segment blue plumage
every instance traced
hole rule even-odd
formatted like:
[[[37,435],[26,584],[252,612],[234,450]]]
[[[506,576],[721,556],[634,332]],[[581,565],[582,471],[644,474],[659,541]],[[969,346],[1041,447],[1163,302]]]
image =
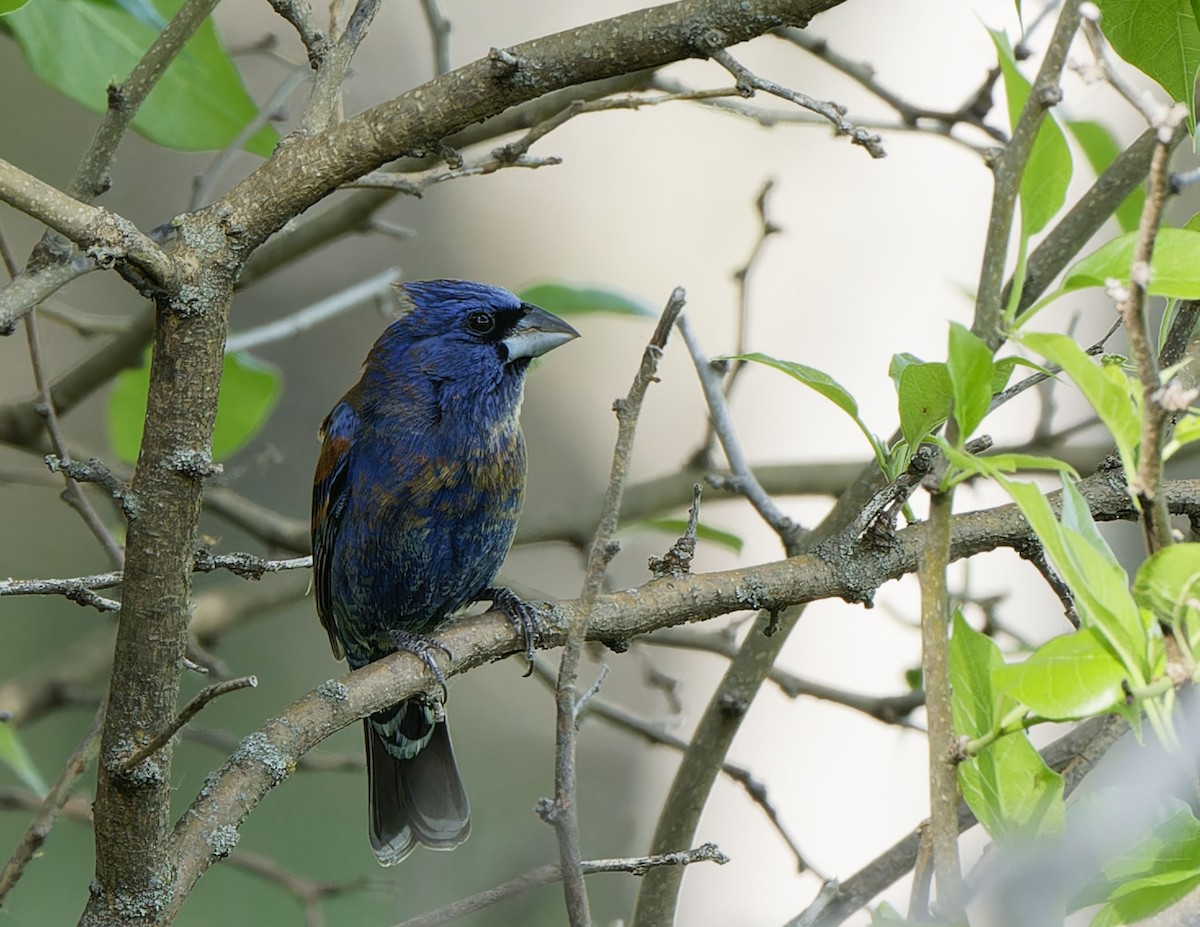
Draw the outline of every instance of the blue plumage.
[[[578,336],[567,323],[499,288],[466,281],[438,280],[401,284],[402,314],[380,337],[368,355],[360,381],[336,405],[321,428],[322,447],[314,482],[312,528],[317,609],[334,651],[355,669],[399,649],[411,650],[432,663],[431,647],[424,638],[445,618],[481,598],[510,603],[505,591],[489,587],[512,543],[523,499],[526,465],[519,415],[524,378],[530,359]],[[441,714],[425,701],[409,700],[365,722],[370,789],[372,846],[383,865],[399,863],[417,843],[449,850],[469,833],[469,809]]]

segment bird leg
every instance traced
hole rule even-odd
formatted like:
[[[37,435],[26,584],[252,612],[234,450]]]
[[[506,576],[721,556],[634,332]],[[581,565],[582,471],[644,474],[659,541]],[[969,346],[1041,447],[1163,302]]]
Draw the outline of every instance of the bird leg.
[[[523,640],[528,667],[524,676],[531,676],[534,666],[535,646],[542,624],[534,607],[522,599],[507,587],[485,587],[476,595],[476,601],[491,601],[493,607],[506,615]]]
[[[394,629],[386,632],[387,639],[392,643],[397,651],[404,651],[418,657],[428,668],[442,690],[442,702],[448,698],[447,680],[434,655],[435,652],[440,652],[449,660],[452,656],[451,652],[440,643],[426,636],[402,630]]]

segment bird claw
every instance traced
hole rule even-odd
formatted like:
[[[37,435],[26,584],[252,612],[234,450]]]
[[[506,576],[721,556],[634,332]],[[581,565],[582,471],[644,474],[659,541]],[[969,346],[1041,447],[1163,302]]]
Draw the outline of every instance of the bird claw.
[[[448,697],[448,687],[446,678],[433,653],[439,652],[449,659],[453,657],[448,648],[435,640],[422,635],[400,630],[387,631],[388,640],[394,645],[396,651],[404,651],[417,657],[426,665],[442,690],[442,701],[445,702]]]
[[[533,673],[536,643],[542,627],[542,623],[534,607],[506,587],[487,587],[479,593],[478,601],[491,601],[493,608],[503,612],[509,619],[521,637],[524,644],[527,664],[526,678]]]

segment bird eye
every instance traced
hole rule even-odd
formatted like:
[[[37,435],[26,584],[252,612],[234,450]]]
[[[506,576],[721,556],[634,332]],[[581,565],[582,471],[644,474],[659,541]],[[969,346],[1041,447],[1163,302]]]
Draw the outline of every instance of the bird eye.
[[[494,315],[490,312],[480,310],[471,313],[467,319],[467,326],[474,333],[480,335],[486,335],[490,333],[494,330],[496,324]]]

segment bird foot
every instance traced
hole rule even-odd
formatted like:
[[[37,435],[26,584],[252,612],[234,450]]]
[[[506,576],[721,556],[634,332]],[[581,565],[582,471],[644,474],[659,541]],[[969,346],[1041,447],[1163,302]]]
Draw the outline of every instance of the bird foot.
[[[543,625],[534,607],[506,587],[486,587],[478,593],[477,601],[491,601],[493,608],[503,612],[514,626],[523,641],[528,668],[524,675],[528,677],[533,673],[535,646]]]
[[[437,641],[420,634],[399,630],[387,631],[387,637],[397,651],[404,651],[418,657],[428,668],[442,690],[442,702],[448,697],[448,688],[446,678],[434,655],[438,651],[448,659],[453,656],[448,649]]]

